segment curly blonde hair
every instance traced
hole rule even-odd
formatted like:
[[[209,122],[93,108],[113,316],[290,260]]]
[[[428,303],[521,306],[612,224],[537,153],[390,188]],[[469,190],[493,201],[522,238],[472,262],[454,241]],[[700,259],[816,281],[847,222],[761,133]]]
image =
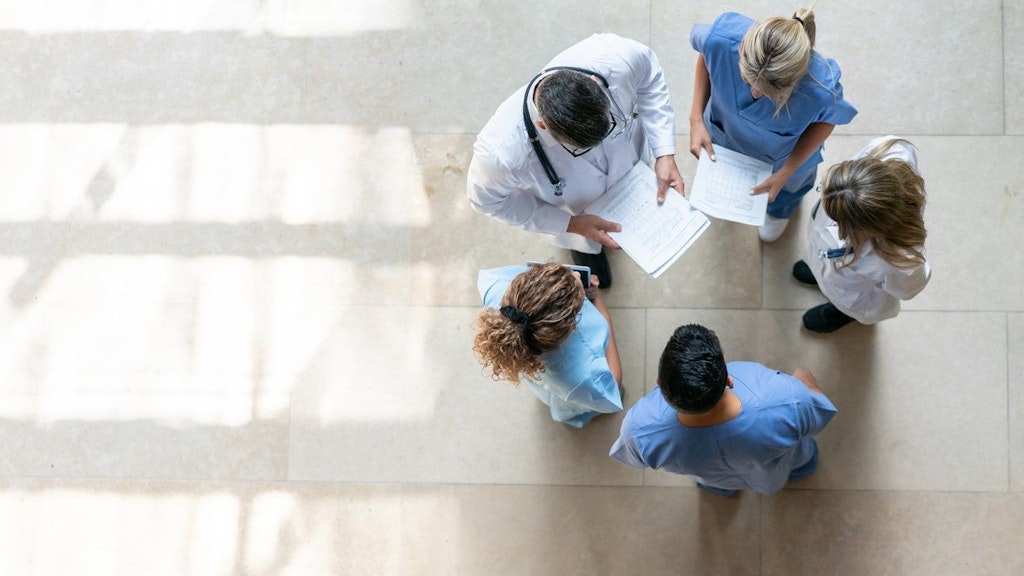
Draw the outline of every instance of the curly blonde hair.
[[[838,225],[839,235],[855,248],[853,258],[841,265],[848,266],[860,257],[863,247],[869,242],[885,261],[899,268],[910,268],[924,263],[923,249],[927,233],[924,225],[923,214],[926,198],[923,179],[910,163],[898,158],[885,158],[886,153],[899,142],[911,147],[911,143],[902,139],[890,139],[872,148],[864,157],[839,163],[829,168],[822,182],[822,208]]]
[[[501,310],[488,308],[477,317],[474,351],[485,368],[490,368],[493,380],[505,380],[518,385],[522,376],[536,381],[545,369],[539,357],[543,353],[556,349],[569,337],[576,327],[577,316],[583,305],[584,289],[580,281],[569,268],[560,264],[549,263],[539,266],[533,266],[514,278],[501,301]]]
[[[813,9],[797,9],[791,18],[773,17],[757,22],[745,33],[740,46],[740,74],[745,82],[757,88],[774,102],[776,116],[787,102],[797,84],[807,73],[812,54],[816,31]]]

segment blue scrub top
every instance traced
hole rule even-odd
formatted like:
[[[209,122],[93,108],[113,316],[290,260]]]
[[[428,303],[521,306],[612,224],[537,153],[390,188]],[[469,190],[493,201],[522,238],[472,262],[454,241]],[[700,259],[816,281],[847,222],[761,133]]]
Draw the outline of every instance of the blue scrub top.
[[[749,86],[742,79],[739,69],[739,49],[743,36],[754,23],[752,19],[736,13],[723,13],[711,25],[697,24],[691,29],[690,44],[703,55],[710,76],[711,92],[703,117],[713,143],[771,163],[776,171],[783,165],[800,137],[810,124],[820,122],[840,125],[849,123],[857,113],[856,109],[843,99],[843,90],[839,80],[842,72],[836,62],[813,51],[807,75],[799,81],[786,105],[775,115],[775,102],[766,97],[753,99]],[[798,169],[783,188],[794,192],[809,179],[813,180],[817,165],[823,160],[820,146]]]
[[[577,328],[560,347],[539,356],[546,369],[537,381],[527,380],[528,384],[540,400],[549,406],[552,419],[579,428],[601,413],[614,413],[622,410],[622,403],[618,385],[607,362],[606,349],[610,333],[608,322],[590,301],[585,299],[577,323]],[[527,270],[527,266],[508,266],[500,268],[481,270],[478,276],[478,289],[485,307],[497,309],[501,307],[501,300],[513,279]]]
[[[813,437],[825,428],[837,411],[825,395],[809,391],[797,378],[755,363],[734,361],[726,364],[734,385],[733,391],[743,404],[740,414],[727,422],[705,427],[690,428],[681,424],[674,409],[668,405],[658,387],[639,400],[629,411],[623,421],[620,436],[610,450],[610,456],[632,467],[649,467],[689,476],[706,485],[727,490],[746,489],[768,495],[782,488],[792,472],[812,459],[816,450]]]

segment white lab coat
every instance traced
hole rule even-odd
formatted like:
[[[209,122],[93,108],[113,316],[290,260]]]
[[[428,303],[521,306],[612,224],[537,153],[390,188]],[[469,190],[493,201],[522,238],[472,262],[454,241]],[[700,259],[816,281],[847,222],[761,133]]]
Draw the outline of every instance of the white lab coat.
[[[593,70],[607,79],[614,103],[610,109],[618,124],[611,135],[586,155],[575,158],[544,130],[537,128],[542,146],[559,177],[565,180],[563,194],[557,197],[528,139],[522,113],[523,98],[527,87],[523,86],[502,103],[478,136],[468,174],[467,195],[474,209],[518,228],[550,234],[558,246],[589,253],[598,253],[602,246],[579,235],[566,232],[570,216],[581,213],[639,161],[650,163],[654,158],[675,153],[674,117],[660,63],[649,48],[637,42],[611,34],[595,34],[561,53],[544,67],[571,66]],[[530,99],[531,120],[540,118]]]
[[[931,267],[927,262],[911,268],[898,268],[888,263],[875,251],[870,243],[862,248],[862,253],[859,259],[851,265],[840,268],[840,264],[853,256],[835,259],[829,259],[821,256],[821,251],[846,247],[845,241],[838,238],[838,227],[819,204],[808,231],[808,248],[804,259],[812,271],[822,292],[840,311],[864,324],[872,324],[896,316],[900,309],[900,301],[911,299],[924,289],[930,279]],[[915,149],[902,143],[896,143],[883,158],[898,158],[908,162],[918,171],[918,165]],[[865,156],[869,150],[884,141],[896,137],[886,136],[873,140],[852,158],[856,159]]]

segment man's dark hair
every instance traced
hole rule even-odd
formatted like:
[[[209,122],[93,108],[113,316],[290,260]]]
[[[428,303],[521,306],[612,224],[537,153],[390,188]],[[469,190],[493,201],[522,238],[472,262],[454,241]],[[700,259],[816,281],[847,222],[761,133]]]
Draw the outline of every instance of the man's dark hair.
[[[667,403],[678,412],[690,414],[700,414],[711,410],[719,401],[724,393],[728,379],[727,369],[719,341],[714,332],[700,325],[691,324],[677,328],[667,344],[660,358],[658,375],[660,390]]]
[[[608,135],[611,125],[609,99],[594,80],[590,77],[578,72],[561,69],[542,78],[537,87],[536,104],[541,117],[551,135],[564,145],[573,148],[589,148],[597,145]]]

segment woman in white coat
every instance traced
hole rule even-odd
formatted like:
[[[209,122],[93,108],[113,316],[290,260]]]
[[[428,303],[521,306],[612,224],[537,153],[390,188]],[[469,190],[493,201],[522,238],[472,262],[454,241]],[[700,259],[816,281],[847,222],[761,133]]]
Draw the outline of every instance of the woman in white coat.
[[[909,300],[921,292],[930,279],[931,269],[924,255],[924,244],[927,233],[923,221],[925,198],[924,182],[918,171],[916,150],[910,142],[894,136],[887,136],[872,141],[852,158],[831,167],[820,185],[821,199],[813,211],[805,259],[794,264],[793,276],[805,284],[816,284],[830,301],[806,311],[802,323],[810,332],[831,333],[854,320],[863,324],[872,324],[898,315],[901,300]]]

